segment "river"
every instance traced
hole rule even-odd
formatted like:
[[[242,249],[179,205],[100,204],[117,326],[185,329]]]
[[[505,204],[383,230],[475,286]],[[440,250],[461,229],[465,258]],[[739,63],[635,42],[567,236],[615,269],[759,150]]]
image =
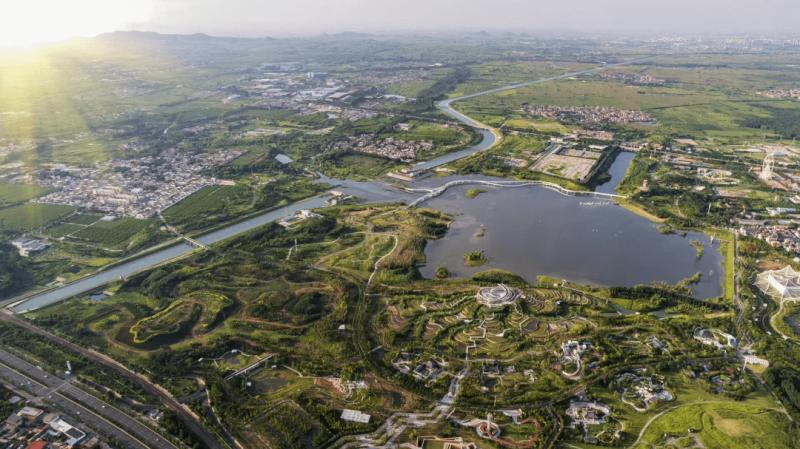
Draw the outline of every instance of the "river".
[[[71,283],[34,295],[12,307],[14,312],[22,313],[50,305],[80,294],[88,292],[102,287],[109,283],[125,278],[188,254],[196,249],[187,243],[180,243],[114,266]],[[264,225],[290,215],[299,210],[323,207],[326,201],[325,197],[313,197],[282,208],[276,209],[196,238],[200,242],[205,245],[210,245]]]

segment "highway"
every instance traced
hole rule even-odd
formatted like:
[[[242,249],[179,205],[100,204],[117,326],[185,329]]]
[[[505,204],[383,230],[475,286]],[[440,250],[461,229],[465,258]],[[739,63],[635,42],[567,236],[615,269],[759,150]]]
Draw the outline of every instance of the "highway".
[[[0,312],[0,321],[23,328],[33,334],[38,335],[69,351],[79,354],[96,363],[112,370],[139,386],[146,392],[160,399],[163,405],[174,412],[179,420],[183,423],[187,430],[203,443],[207,449],[222,449],[223,447],[209,431],[203,425],[198,417],[170,394],[166,389],[152,382],[144,376],[133,371],[121,363],[106,355],[83,347],[35,326],[26,320],[10,313]],[[229,441],[228,446],[233,447],[236,445]]]
[[[166,440],[153,430],[124,412],[75,386],[71,382],[46,372],[12,354],[0,349],[0,379],[37,397],[43,402],[51,404],[63,413],[83,423],[102,435],[112,438],[127,448],[134,449],[150,448],[157,449],[176,449],[175,445]]]

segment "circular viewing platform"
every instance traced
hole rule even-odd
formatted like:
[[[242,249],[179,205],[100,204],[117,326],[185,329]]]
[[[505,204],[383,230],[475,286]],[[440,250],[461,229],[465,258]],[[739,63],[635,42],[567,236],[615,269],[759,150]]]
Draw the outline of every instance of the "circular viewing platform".
[[[476,432],[480,437],[488,439],[495,439],[499,437],[501,433],[501,428],[495,423],[488,420],[482,422],[476,426]]]
[[[484,287],[479,289],[476,295],[478,301],[482,304],[492,308],[500,307],[514,303],[520,294],[518,290],[507,286],[503,284],[498,284],[497,286],[491,287]]]

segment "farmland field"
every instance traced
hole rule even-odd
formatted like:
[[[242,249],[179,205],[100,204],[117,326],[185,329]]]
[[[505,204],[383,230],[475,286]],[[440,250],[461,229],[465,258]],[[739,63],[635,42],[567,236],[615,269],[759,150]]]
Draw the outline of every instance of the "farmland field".
[[[28,203],[0,210],[0,230],[20,232],[27,232],[42,227],[67,215],[75,210],[73,207],[69,206],[46,204],[32,203]]]
[[[80,225],[90,225],[98,220],[103,216],[96,214],[81,213],[77,213],[68,217],[63,221],[70,223]]]
[[[47,193],[49,189],[36,185],[28,184],[12,184],[2,183],[0,186],[0,205],[5,204],[11,204],[26,201],[43,195]]]
[[[208,219],[214,216],[229,213],[232,209],[246,205],[250,198],[250,192],[247,187],[236,185],[238,186],[207,186],[165,210],[162,214],[170,224],[179,224],[189,220]]]
[[[98,244],[104,246],[115,247],[124,244],[137,234],[156,223],[152,220],[142,220],[130,218],[124,218],[113,221],[99,221],[73,234],[74,238]]]

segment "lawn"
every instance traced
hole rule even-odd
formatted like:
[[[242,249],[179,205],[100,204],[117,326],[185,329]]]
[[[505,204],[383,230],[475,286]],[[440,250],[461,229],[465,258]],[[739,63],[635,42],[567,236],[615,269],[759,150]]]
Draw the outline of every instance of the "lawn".
[[[27,203],[0,210],[0,230],[4,230],[16,232],[27,232],[39,228],[55,221],[73,212],[76,209],[70,206],[33,203]]]

